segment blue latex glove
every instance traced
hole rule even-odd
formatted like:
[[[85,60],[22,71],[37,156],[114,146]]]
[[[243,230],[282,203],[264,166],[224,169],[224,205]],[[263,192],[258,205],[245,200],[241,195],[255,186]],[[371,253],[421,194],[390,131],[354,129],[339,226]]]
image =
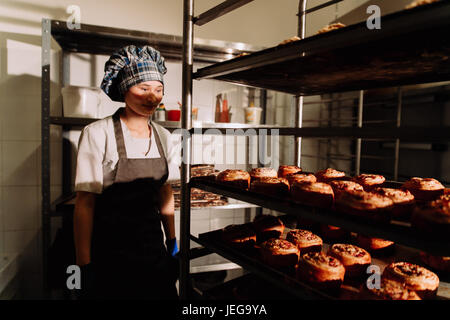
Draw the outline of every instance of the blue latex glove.
[[[174,239],[170,239],[166,240],[166,246],[169,254],[173,257],[175,257],[179,251],[177,244],[177,242],[176,238],[172,238]]]

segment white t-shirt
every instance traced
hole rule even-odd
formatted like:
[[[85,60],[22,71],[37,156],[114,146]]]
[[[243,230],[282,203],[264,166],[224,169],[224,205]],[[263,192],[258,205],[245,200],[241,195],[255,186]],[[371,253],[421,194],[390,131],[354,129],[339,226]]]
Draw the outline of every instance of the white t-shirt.
[[[83,129],[79,140],[78,147],[75,186],[75,191],[85,191],[100,194],[104,189],[112,184],[114,180],[117,164],[119,158],[114,131],[114,126],[112,116],[94,122],[88,125]],[[149,138],[138,138],[132,137],[125,123],[121,119],[121,124],[124,137],[125,146],[128,158],[158,158],[160,157],[155,138],[155,130],[158,134],[167,160],[169,174],[167,183],[180,179],[179,163],[181,157],[169,131],[161,126],[153,122],[154,133],[151,136],[151,145],[150,150],[146,156],[145,154],[148,150]]]

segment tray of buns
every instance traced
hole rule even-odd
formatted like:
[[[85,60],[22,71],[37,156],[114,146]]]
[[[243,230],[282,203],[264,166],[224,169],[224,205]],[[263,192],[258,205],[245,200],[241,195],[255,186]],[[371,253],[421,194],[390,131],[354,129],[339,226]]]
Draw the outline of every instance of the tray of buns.
[[[258,281],[248,282],[253,277],[248,275],[214,290],[216,294],[223,290],[235,298],[244,300],[249,299],[256,294],[269,298],[286,297],[314,299],[365,300],[426,300],[433,299],[446,300],[450,299],[450,258],[431,255],[425,252],[382,239],[369,237],[342,229],[298,219],[294,225],[288,216],[259,215],[253,222],[237,225],[230,225],[222,229],[200,234],[198,238],[191,238],[250,271],[252,275],[261,276],[268,285],[264,288],[258,287]]]
[[[333,92],[361,90],[375,88],[443,81],[450,80],[450,41],[448,34],[450,27],[450,2],[441,0],[434,3],[407,9],[381,17],[381,29],[369,29],[365,20],[357,24],[320,30],[317,34],[301,40],[297,38],[282,42],[276,46],[199,69],[194,74],[195,79],[214,79],[298,95],[315,95]]]
[[[344,172],[330,168],[313,173],[305,172],[300,168],[282,165],[277,170],[273,168],[255,168],[250,171],[227,169],[212,177],[191,178],[190,187],[204,190],[280,212],[289,214],[310,222],[338,227],[372,237],[385,239],[437,255],[450,256],[450,191],[436,179],[414,177],[405,182],[386,181],[383,176],[375,174],[362,174],[356,177],[349,177]]]

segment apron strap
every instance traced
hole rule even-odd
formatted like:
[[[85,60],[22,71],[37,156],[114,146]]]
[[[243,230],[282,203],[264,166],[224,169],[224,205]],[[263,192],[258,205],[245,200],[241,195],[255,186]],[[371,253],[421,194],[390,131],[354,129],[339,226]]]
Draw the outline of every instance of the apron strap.
[[[167,161],[165,156],[164,149],[162,147],[162,146],[159,135],[157,131],[154,127],[152,123],[150,121],[150,124],[152,128],[155,139],[159,153],[161,158],[165,160],[166,163]]]
[[[117,147],[117,151],[119,156],[119,159],[127,159],[127,157],[124,139],[121,123],[120,119],[120,115],[124,108],[120,108],[113,114],[112,118],[113,118],[114,129]]]

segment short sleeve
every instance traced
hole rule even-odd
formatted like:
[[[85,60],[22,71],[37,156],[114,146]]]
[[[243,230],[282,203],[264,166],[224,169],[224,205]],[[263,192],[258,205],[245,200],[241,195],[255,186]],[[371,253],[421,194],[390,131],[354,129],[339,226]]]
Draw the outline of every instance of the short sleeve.
[[[94,126],[86,126],[83,130],[80,136],[78,147],[75,184],[75,191],[85,191],[99,194],[102,193],[103,187],[103,160],[105,152],[106,139],[106,135],[105,131],[99,129]]]

